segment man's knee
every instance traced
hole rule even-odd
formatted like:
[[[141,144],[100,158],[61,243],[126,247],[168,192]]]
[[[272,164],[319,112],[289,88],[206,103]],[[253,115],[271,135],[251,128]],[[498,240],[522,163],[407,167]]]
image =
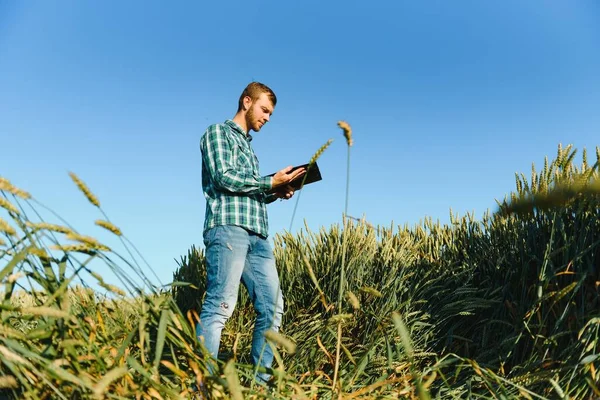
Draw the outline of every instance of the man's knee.
[[[227,299],[220,298],[211,300],[207,299],[207,300],[203,306],[201,313],[201,318],[205,320],[216,320],[221,321],[224,323],[232,316],[236,305],[236,299]]]

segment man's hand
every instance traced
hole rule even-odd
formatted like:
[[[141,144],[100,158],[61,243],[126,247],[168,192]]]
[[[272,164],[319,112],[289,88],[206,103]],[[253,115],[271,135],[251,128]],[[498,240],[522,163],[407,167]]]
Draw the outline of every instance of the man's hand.
[[[286,185],[281,187],[276,191],[274,193],[275,196],[280,199],[289,199],[293,196],[295,191],[294,190],[290,185]]]
[[[285,185],[302,176],[306,173],[305,168],[299,168],[293,171],[292,172],[293,166],[289,166],[274,174],[272,181],[272,187],[277,188],[280,186]]]

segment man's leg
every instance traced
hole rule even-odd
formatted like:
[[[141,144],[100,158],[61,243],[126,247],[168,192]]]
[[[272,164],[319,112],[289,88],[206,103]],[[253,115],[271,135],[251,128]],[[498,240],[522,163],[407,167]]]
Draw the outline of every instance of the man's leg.
[[[222,330],[227,320],[231,317],[237,301],[240,281],[246,261],[246,257],[249,247],[248,232],[241,228],[233,226],[218,226],[206,232],[205,241],[206,248],[205,252],[207,271],[207,289],[196,331],[197,335],[200,340],[204,339],[204,345],[208,352],[216,359],[218,354]]]
[[[270,346],[266,341],[264,336],[267,330],[278,331],[281,323],[284,308],[282,292],[279,283],[279,279],[271,246],[267,240],[255,235],[250,235],[250,248],[247,258],[247,263],[242,276],[243,281],[253,302],[257,317],[253,334],[251,357],[253,364],[271,368],[273,357],[273,352]],[[259,373],[258,378],[264,382],[270,378],[270,374]]]

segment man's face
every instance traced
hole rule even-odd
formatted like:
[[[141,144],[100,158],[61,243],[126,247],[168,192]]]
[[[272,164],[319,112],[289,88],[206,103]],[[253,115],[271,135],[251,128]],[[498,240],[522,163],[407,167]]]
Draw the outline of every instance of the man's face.
[[[249,131],[252,130],[256,132],[259,132],[263,125],[267,123],[270,119],[270,117],[273,112],[274,108],[271,101],[266,93],[261,93],[259,97],[256,101],[252,102],[249,109],[246,115],[246,121]]]

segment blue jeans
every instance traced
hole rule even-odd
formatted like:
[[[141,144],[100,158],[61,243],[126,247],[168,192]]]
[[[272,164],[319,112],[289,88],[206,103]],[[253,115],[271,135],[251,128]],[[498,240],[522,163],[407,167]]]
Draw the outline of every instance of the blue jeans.
[[[283,312],[283,298],[271,246],[267,240],[242,228],[235,226],[217,226],[207,231],[204,237],[207,272],[207,289],[196,331],[198,338],[204,341],[205,348],[213,357],[217,358],[223,327],[234,311],[238,296],[240,280],[247,289],[257,315],[252,341],[251,358],[253,364],[268,368],[272,366],[273,352],[270,345],[265,340],[265,332],[269,330],[278,331],[281,323]],[[266,373],[259,373],[257,377],[266,382],[271,376]]]

